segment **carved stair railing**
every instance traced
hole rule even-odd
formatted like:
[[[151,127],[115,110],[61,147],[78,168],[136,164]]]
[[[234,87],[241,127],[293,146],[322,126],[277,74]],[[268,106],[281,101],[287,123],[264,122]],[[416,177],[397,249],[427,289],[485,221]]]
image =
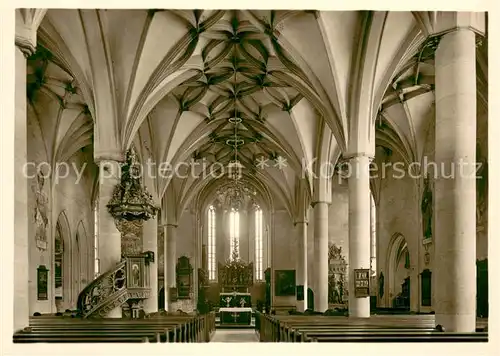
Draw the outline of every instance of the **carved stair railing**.
[[[127,293],[126,273],[127,261],[123,260],[113,268],[99,276],[83,289],[78,298],[77,306],[80,314],[83,318],[94,317],[105,317],[110,311],[126,302],[128,298]]]
[[[88,318],[93,317],[102,318],[106,317],[111,310],[121,306],[125,306],[125,311],[132,311],[131,317],[138,317],[142,308],[142,301],[151,297],[150,278],[149,272],[150,266],[150,262],[154,262],[154,254],[150,251],[135,255],[127,255],[115,267],[99,276],[83,289],[78,298],[77,306],[80,315],[84,318]]]

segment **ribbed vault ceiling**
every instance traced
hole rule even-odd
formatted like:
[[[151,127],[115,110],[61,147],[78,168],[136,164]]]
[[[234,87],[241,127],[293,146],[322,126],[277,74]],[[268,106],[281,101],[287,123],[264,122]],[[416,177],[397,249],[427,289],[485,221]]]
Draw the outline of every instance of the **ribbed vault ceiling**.
[[[157,162],[179,163],[193,159],[226,164],[233,159],[236,147],[247,180],[266,187],[274,196],[275,207],[281,206],[295,213],[305,197],[321,193],[322,185],[304,174],[302,163],[336,161],[350,146],[363,150],[361,137],[373,137],[377,144],[397,151],[407,161],[420,160],[429,128],[434,116],[434,43],[426,39],[440,17],[431,12],[228,10],[96,10],[50,9],[44,16],[38,31],[39,50],[28,62],[28,95],[43,132],[49,148],[53,157],[72,155],[82,147],[93,145],[95,155],[120,152],[134,144],[143,159],[150,158]],[[199,177],[175,178],[156,179],[154,193],[160,198],[171,188],[170,196],[183,210],[208,183]],[[487,42],[483,39],[477,55],[478,110],[485,110],[487,103]],[[272,160],[266,170],[256,169],[256,160],[261,157]],[[287,159],[288,167],[276,167],[272,164],[278,156]],[[240,145],[231,144],[236,120]],[[374,121],[376,132],[369,132]]]

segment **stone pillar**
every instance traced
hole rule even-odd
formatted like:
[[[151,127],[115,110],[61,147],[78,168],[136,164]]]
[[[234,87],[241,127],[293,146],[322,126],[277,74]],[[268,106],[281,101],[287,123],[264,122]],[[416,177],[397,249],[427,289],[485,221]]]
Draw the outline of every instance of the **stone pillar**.
[[[476,194],[475,169],[476,141],[476,70],[475,33],[468,29],[462,28],[443,35],[435,54],[436,96],[435,158],[439,168],[435,185],[435,232],[433,237],[435,245],[435,260],[437,265],[434,271],[436,280],[436,324],[441,324],[447,331],[464,332],[475,332],[476,310]]]
[[[349,257],[348,262],[349,268],[349,289],[349,316],[366,318],[370,317],[370,297],[355,298],[354,269],[370,269],[371,226],[370,221],[371,202],[369,180],[369,170],[370,158],[363,155],[356,155],[350,159],[349,164],[350,171],[348,179],[349,195]]]
[[[117,228],[114,218],[108,211],[106,206],[112,197],[115,186],[120,183],[121,177],[121,170],[120,163],[114,160],[101,159],[97,164],[99,165],[99,177],[98,230],[100,273],[104,273],[115,267],[121,260],[121,234]],[[121,306],[110,311],[107,317],[112,318],[122,318],[122,313]]]
[[[143,251],[152,251],[154,254],[154,262],[150,262],[149,267],[149,281],[151,289],[150,297],[144,301],[144,309],[145,313],[154,313],[158,311],[158,254],[157,217],[155,217],[143,222]]]
[[[19,330],[29,325],[29,287],[28,283],[29,279],[29,255],[28,232],[29,219],[28,216],[28,185],[27,174],[25,171],[27,160],[27,141],[26,66],[26,56],[35,51],[28,51],[26,47],[20,47],[16,40],[15,57],[15,116],[14,179],[15,213],[14,237],[14,330]]]
[[[296,307],[298,312],[304,312],[307,308],[307,292],[308,286],[307,279],[307,252],[308,254],[307,243],[308,236],[307,233],[307,222],[296,222],[295,226],[297,234],[297,240],[296,275],[296,284],[303,287],[303,300],[296,300]]]
[[[165,306],[165,310],[171,312],[170,307],[170,288],[174,288],[176,285],[176,264],[177,260],[176,253],[176,231],[177,225],[172,224],[168,224],[164,226],[164,236],[165,240],[164,247],[164,259],[165,257],[164,270]]]
[[[314,254],[315,258],[314,265],[315,280],[314,289],[314,305],[315,311],[323,312],[328,309],[328,272],[329,268],[328,255],[329,248],[328,243],[328,204],[325,202],[313,202],[314,214]]]

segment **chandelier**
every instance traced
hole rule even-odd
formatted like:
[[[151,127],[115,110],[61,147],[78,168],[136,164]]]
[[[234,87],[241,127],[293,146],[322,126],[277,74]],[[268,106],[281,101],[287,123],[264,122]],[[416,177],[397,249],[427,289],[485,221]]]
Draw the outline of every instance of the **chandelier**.
[[[229,119],[229,122],[234,125],[234,136],[226,140],[226,145],[233,147],[234,156],[233,160],[228,163],[228,175],[231,180],[230,184],[218,189],[217,194],[220,202],[234,210],[240,210],[244,204],[246,198],[251,198],[256,195],[255,191],[248,188],[241,180],[242,173],[241,172],[243,165],[239,162],[238,155],[238,149],[245,143],[244,139],[238,136],[238,125],[243,120],[235,115],[235,117]]]
[[[156,215],[159,209],[155,205],[152,197],[145,187],[143,187],[140,181],[141,175],[140,173],[141,167],[137,160],[135,150],[131,149],[127,152],[126,161],[121,168],[121,182],[115,187],[112,197],[107,205],[108,211],[115,219],[132,221],[133,220],[148,220]]]

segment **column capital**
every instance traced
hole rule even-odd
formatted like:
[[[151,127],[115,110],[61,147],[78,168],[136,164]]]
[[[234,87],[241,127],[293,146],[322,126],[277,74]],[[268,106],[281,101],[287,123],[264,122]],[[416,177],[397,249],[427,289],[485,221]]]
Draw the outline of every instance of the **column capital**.
[[[34,43],[31,39],[21,36],[16,35],[15,38],[15,44],[27,59],[29,57],[32,55],[36,52],[36,42]]]
[[[36,52],[37,38],[37,32],[30,23],[25,23],[23,19],[16,13],[15,38],[15,44],[22,52],[27,58],[32,55]]]
[[[339,163],[345,163],[351,161],[352,159],[366,157],[368,158],[370,162],[374,160],[375,156],[371,153],[363,152],[355,152],[353,153],[348,153],[344,155],[343,156]]]
[[[104,151],[102,152],[94,152],[94,162],[98,165],[100,162],[105,161],[114,161],[119,163],[123,163],[125,160],[125,154],[121,152],[114,152]]]
[[[36,8],[19,8],[15,10],[15,44],[23,53],[27,57],[35,53],[37,42],[37,31],[48,9]]]
[[[164,224],[159,224],[160,227],[172,227],[177,228],[178,226],[178,224],[170,223],[162,223]]]
[[[316,205],[320,203],[323,203],[329,205],[331,204],[331,202],[322,200],[318,200],[320,201],[315,201],[311,202],[311,205],[314,209],[315,205]]]
[[[302,221],[295,221],[294,223],[294,227],[298,224],[303,224],[308,225],[308,221],[306,220]]]
[[[439,11],[436,15],[436,22],[433,33],[430,35],[433,37],[438,36],[442,36],[448,33],[460,30],[469,30],[483,37],[485,36],[486,30],[486,16],[485,12],[466,12],[444,11]]]

